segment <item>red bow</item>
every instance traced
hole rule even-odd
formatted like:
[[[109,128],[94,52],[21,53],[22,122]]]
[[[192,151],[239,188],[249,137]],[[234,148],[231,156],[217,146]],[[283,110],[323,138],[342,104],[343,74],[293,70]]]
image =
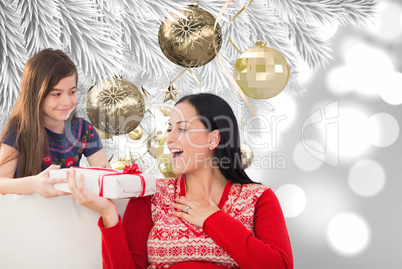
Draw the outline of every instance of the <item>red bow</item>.
[[[126,165],[123,169],[123,173],[128,174],[134,174],[138,175],[142,173],[143,172],[139,170],[139,168],[138,164],[134,163],[130,164],[132,165]]]

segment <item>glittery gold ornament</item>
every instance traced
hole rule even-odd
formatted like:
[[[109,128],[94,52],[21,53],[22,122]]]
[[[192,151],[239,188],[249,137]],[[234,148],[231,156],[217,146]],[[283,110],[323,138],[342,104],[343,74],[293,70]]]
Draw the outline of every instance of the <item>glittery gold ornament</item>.
[[[160,143],[164,136],[164,133],[161,131],[159,130],[149,138],[147,142],[147,149],[149,153],[152,157],[156,158],[157,152],[158,146],[159,148]]]
[[[179,66],[191,68],[198,67],[206,64],[212,60],[215,56],[213,41],[215,34],[215,42],[218,52],[221,47],[222,41],[221,29],[218,23],[215,32],[214,30],[215,18],[208,12],[198,7],[198,4],[194,3],[187,7],[188,10],[178,10],[184,15],[184,19],[173,13],[170,14],[177,20],[174,22],[167,18],[165,22],[160,27],[158,35],[160,48],[168,59]]]
[[[234,78],[244,93],[250,97],[257,99],[267,99],[275,96],[281,92],[285,87],[289,78],[289,68],[285,58],[280,53],[274,49],[266,47],[267,42],[259,40],[256,44],[258,46],[246,50],[236,61],[234,69]]]
[[[145,102],[142,94],[134,84],[126,80],[118,78],[113,78],[114,84],[111,79],[104,80],[101,88],[96,84],[87,91],[86,108],[89,119],[93,125],[103,132],[110,135],[117,135],[129,133],[139,125],[145,113]]]
[[[129,137],[134,140],[138,140],[142,138],[143,134],[143,130],[139,127],[136,128],[132,131],[128,133]]]
[[[159,108],[159,109],[161,112],[165,117],[169,116],[170,112],[171,112],[172,108],[173,107],[169,106],[164,105],[164,106]]]
[[[163,176],[164,178],[178,177],[179,175],[174,174],[173,171],[173,167],[171,155],[170,151],[167,146],[166,141],[166,139],[168,135],[168,133],[166,133],[162,139],[157,149],[156,160],[157,158],[157,163],[159,170]]]
[[[97,132],[99,137],[102,139],[108,139],[112,137],[112,135],[107,134],[99,130],[98,128],[94,127],[96,131]]]
[[[245,169],[249,167],[252,163],[254,158],[254,154],[252,150],[247,144],[243,143],[241,145],[241,150],[240,148],[241,153],[242,163],[243,169]]]
[[[161,89],[161,90],[164,94],[164,103],[170,100],[174,100],[172,101],[177,102],[177,98],[176,95],[182,90],[180,89],[175,89],[172,84],[165,89]]]
[[[132,163],[132,161],[128,160],[130,159],[124,157],[120,157],[117,161],[111,163],[110,166],[111,164],[112,169],[119,170],[123,170],[126,165],[131,165]]]

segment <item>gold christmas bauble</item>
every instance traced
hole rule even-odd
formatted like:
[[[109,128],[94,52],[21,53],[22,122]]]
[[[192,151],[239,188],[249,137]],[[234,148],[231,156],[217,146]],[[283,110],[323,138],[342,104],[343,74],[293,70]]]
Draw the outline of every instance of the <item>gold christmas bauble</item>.
[[[164,178],[178,177],[179,175],[174,174],[173,171],[173,167],[171,155],[170,151],[167,146],[166,141],[166,139],[168,135],[168,133],[166,133],[162,139],[157,149],[156,160],[157,158],[157,163],[159,170]]]
[[[172,108],[173,107],[169,106],[164,105],[164,106],[159,108],[159,109],[161,112],[165,117],[169,116],[170,112],[171,112]]]
[[[157,150],[164,136],[164,133],[161,131],[159,130],[149,138],[147,142],[147,149],[149,153],[152,157],[156,158],[157,154]]]
[[[143,96],[136,86],[127,80],[118,78],[104,80],[101,88],[96,84],[88,90],[86,98],[86,110],[90,121],[98,129],[106,134],[113,135],[127,134],[136,128],[140,123],[143,118],[145,111],[145,104]]]
[[[132,131],[128,133],[129,137],[134,140],[138,140],[142,138],[143,134],[143,130],[139,127],[136,128]]]
[[[247,96],[257,99],[267,99],[278,95],[285,87],[289,78],[289,68],[286,60],[279,52],[272,48],[266,47],[266,42],[261,40],[256,43],[257,46],[246,50],[236,61],[234,69],[234,78],[240,87]]]
[[[97,132],[99,137],[102,139],[108,139],[112,137],[112,135],[107,134],[99,130],[98,128],[94,127],[96,131]]]
[[[210,62],[215,56],[213,41],[215,35],[215,43],[218,51],[220,50],[222,42],[222,35],[219,23],[214,31],[215,18],[208,12],[198,7],[196,3],[188,5],[187,10],[178,10],[184,15],[184,19],[173,13],[170,14],[177,20],[173,21],[167,18],[165,22],[160,27],[158,34],[160,48],[166,57],[171,61],[179,66],[191,68],[202,66]]]
[[[113,169],[117,170],[121,170],[122,171],[126,165],[131,165],[132,163],[128,158],[120,157],[117,161],[113,162],[110,164],[112,168]]]
[[[252,150],[247,144],[243,143],[241,145],[240,152],[241,150],[242,165],[243,169],[245,169],[249,167],[252,163],[254,158],[254,154]]]

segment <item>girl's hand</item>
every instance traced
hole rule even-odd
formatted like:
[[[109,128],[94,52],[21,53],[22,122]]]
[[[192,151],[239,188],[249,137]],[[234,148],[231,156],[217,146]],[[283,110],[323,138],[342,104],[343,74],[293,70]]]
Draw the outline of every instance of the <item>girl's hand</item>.
[[[101,163],[100,163],[98,167],[101,168],[106,168],[106,164],[103,162]]]
[[[67,195],[69,194],[55,189],[53,185],[57,183],[62,183],[66,182],[66,179],[62,178],[49,178],[49,171],[52,170],[60,169],[60,165],[51,165],[45,170],[35,176],[33,176],[32,187],[33,192],[38,194],[46,198],[50,198]]]
[[[76,199],[79,204],[97,212],[102,216],[103,221],[105,228],[110,227],[115,225],[119,220],[119,218],[116,207],[112,201],[106,198],[97,196],[98,195],[93,194],[86,189],[84,183],[84,176],[80,175],[78,187],[76,181],[76,173],[74,168],[70,166],[70,171],[67,171],[67,180],[69,188],[71,191],[72,196]]]
[[[209,200],[209,205],[205,205],[198,202],[189,198],[184,197],[180,197],[175,200],[177,202],[173,204],[173,207],[179,210],[179,212],[173,210],[173,215],[179,217],[200,228],[202,228],[205,220],[211,215],[216,212],[220,210],[215,202],[211,196]]]

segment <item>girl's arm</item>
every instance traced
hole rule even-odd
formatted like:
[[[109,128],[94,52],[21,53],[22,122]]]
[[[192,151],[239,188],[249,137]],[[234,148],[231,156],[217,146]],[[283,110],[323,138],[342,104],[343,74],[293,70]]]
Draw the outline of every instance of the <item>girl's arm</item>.
[[[88,162],[91,167],[100,167],[111,168],[111,167],[105,154],[103,149],[101,149],[87,157]]]
[[[19,178],[14,178],[14,175],[17,168],[18,162],[18,151],[12,147],[3,143],[0,148],[0,160],[7,158],[11,158],[11,160],[7,162],[0,166],[0,194],[26,194],[37,193],[44,197],[55,197],[68,194],[57,190],[53,188],[53,184],[64,182],[67,182],[61,178],[49,178],[49,171],[55,169],[59,169],[59,166],[53,165],[48,168],[37,175]]]
[[[238,263],[241,268],[261,268],[284,269],[293,269],[293,263],[292,252],[284,217],[280,205],[275,195],[271,189],[267,189],[260,197],[255,207],[254,224],[254,234],[243,226],[243,224],[222,211],[218,211],[205,220],[203,227],[204,231]]]

